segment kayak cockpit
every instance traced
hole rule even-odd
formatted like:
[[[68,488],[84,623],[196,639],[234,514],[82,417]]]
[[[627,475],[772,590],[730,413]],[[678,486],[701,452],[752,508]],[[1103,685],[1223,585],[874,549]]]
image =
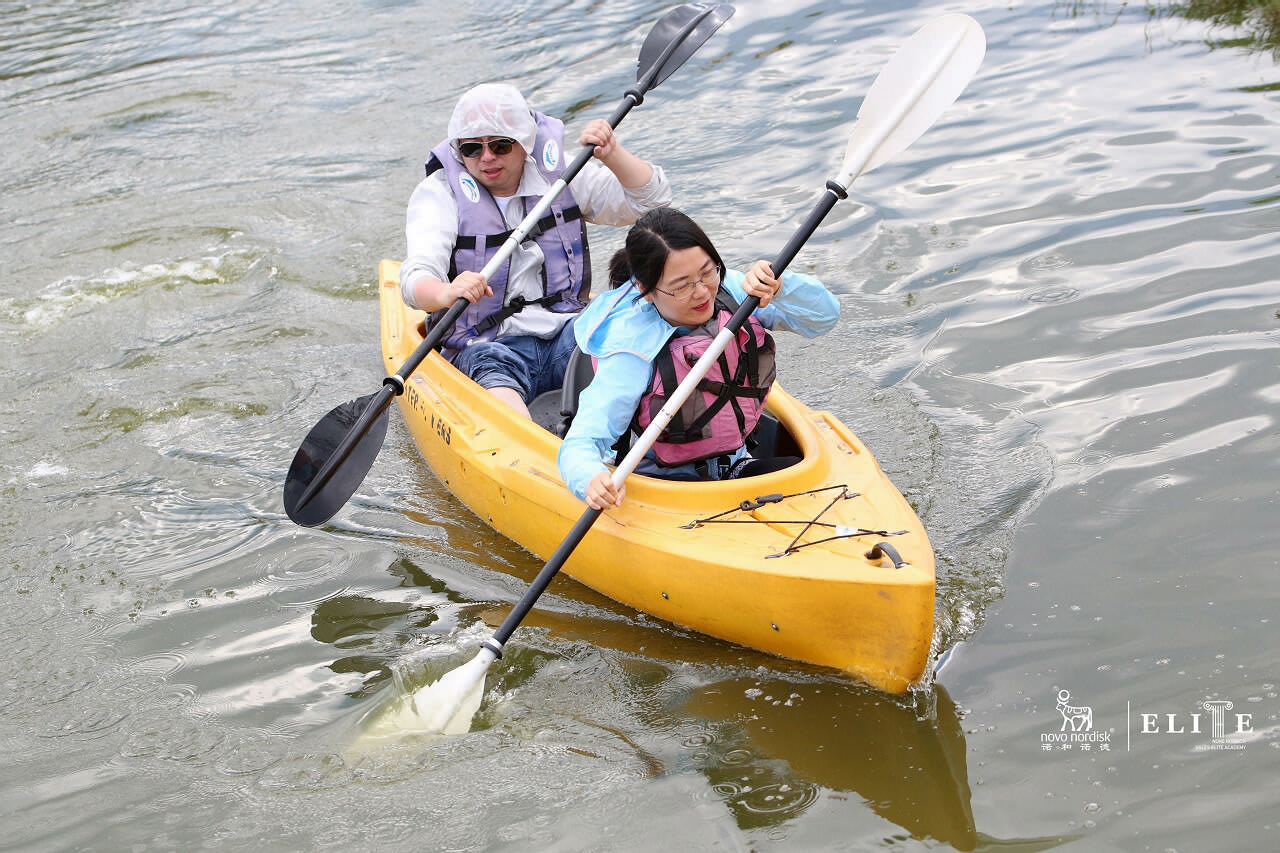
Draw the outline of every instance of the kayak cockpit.
[[[595,375],[591,358],[575,347],[566,368],[565,381],[562,388],[546,392],[538,396],[528,407],[533,420],[560,439],[565,435],[577,411],[579,396]],[[753,457],[760,459],[803,456],[798,443],[782,423],[767,410],[748,440],[748,447]]]

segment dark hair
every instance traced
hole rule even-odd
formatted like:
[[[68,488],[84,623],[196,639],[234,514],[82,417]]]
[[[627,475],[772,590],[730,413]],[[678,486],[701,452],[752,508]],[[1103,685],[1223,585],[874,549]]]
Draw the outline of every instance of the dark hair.
[[[635,278],[643,295],[652,291],[660,281],[669,254],[673,251],[696,247],[704,249],[717,266],[723,269],[723,261],[705,232],[689,216],[674,208],[662,207],[647,212],[633,225],[627,235],[624,248],[615,253],[609,264],[610,288],[623,286],[630,278]]]

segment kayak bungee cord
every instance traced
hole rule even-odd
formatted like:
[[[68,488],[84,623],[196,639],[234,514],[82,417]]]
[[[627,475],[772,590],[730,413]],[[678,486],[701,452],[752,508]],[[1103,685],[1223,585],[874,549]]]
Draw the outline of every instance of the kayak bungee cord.
[[[906,530],[892,531],[858,528],[822,521],[823,516],[841,501],[859,497],[860,493],[849,491],[845,483],[786,495],[774,494],[758,496],[752,500],[745,500],[735,507],[705,518],[696,519],[682,526],[681,529],[694,529],[706,524],[760,524],[773,526],[780,525],[803,525],[802,529],[785,548],[778,552],[766,555],[766,559],[787,556],[805,548],[829,542],[866,536],[887,537],[907,534]],[[779,504],[791,498],[807,496],[837,489],[841,491],[810,519],[732,518],[724,517],[740,512],[752,512],[771,504]],[[882,543],[878,543],[867,555],[868,559],[877,560],[885,553],[889,553],[897,569],[905,565],[895,550]],[[835,529],[836,534],[812,541],[800,542],[801,538],[814,527]]]
[[[836,489],[844,490],[841,497],[848,498],[858,497],[859,493],[850,493],[846,484],[838,484],[784,495],[775,493],[756,497],[751,500],[745,500],[735,507],[702,519],[696,519],[682,526],[682,529],[694,529],[705,523],[714,523],[725,516],[738,511],[748,512],[759,509],[768,504],[781,502],[790,498],[806,496]],[[802,521],[794,523],[805,523]]]

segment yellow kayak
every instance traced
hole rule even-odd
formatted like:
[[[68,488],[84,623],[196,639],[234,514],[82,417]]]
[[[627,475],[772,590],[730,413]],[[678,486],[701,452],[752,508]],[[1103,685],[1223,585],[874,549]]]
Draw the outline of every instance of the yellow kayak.
[[[809,409],[775,384],[766,406],[780,438],[801,463],[761,476],[726,481],[674,482],[632,474],[623,506],[603,512],[562,570],[581,583],[625,605],[698,632],[791,659],[839,669],[879,689],[899,694],[926,675],[933,631],[935,572],[933,551],[921,522],[863,444],[832,414]],[[431,353],[412,376],[398,402],[418,448],[439,480],[482,520],[545,562],[586,508],[563,484],[555,464],[560,439],[548,428],[521,418],[435,353]],[[399,294],[399,264],[385,259],[379,266],[382,350],[388,375],[396,371],[423,340],[424,313],[406,307]]]

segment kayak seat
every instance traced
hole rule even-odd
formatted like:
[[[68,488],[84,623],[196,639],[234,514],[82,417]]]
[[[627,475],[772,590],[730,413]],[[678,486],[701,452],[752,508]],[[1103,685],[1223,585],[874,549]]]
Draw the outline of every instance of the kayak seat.
[[[560,413],[565,419],[565,430],[578,410],[580,394],[590,383],[594,377],[595,367],[591,358],[580,349],[575,347],[567,364],[564,384],[561,390],[561,406]]]
[[[578,407],[579,396],[594,376],[594,366],[591,358],[575,347],[569,358],[562,387],[539,395],[529,406],[531,417],[544,428],[561,438],[566,434]]]
[[[791,434],[774,415],[765,411],[755,429],[748,438],[747,446],[752,455],[758,459],[770,459],[782,457],[793,457],[797,459],[803,456],[801,449]]]

